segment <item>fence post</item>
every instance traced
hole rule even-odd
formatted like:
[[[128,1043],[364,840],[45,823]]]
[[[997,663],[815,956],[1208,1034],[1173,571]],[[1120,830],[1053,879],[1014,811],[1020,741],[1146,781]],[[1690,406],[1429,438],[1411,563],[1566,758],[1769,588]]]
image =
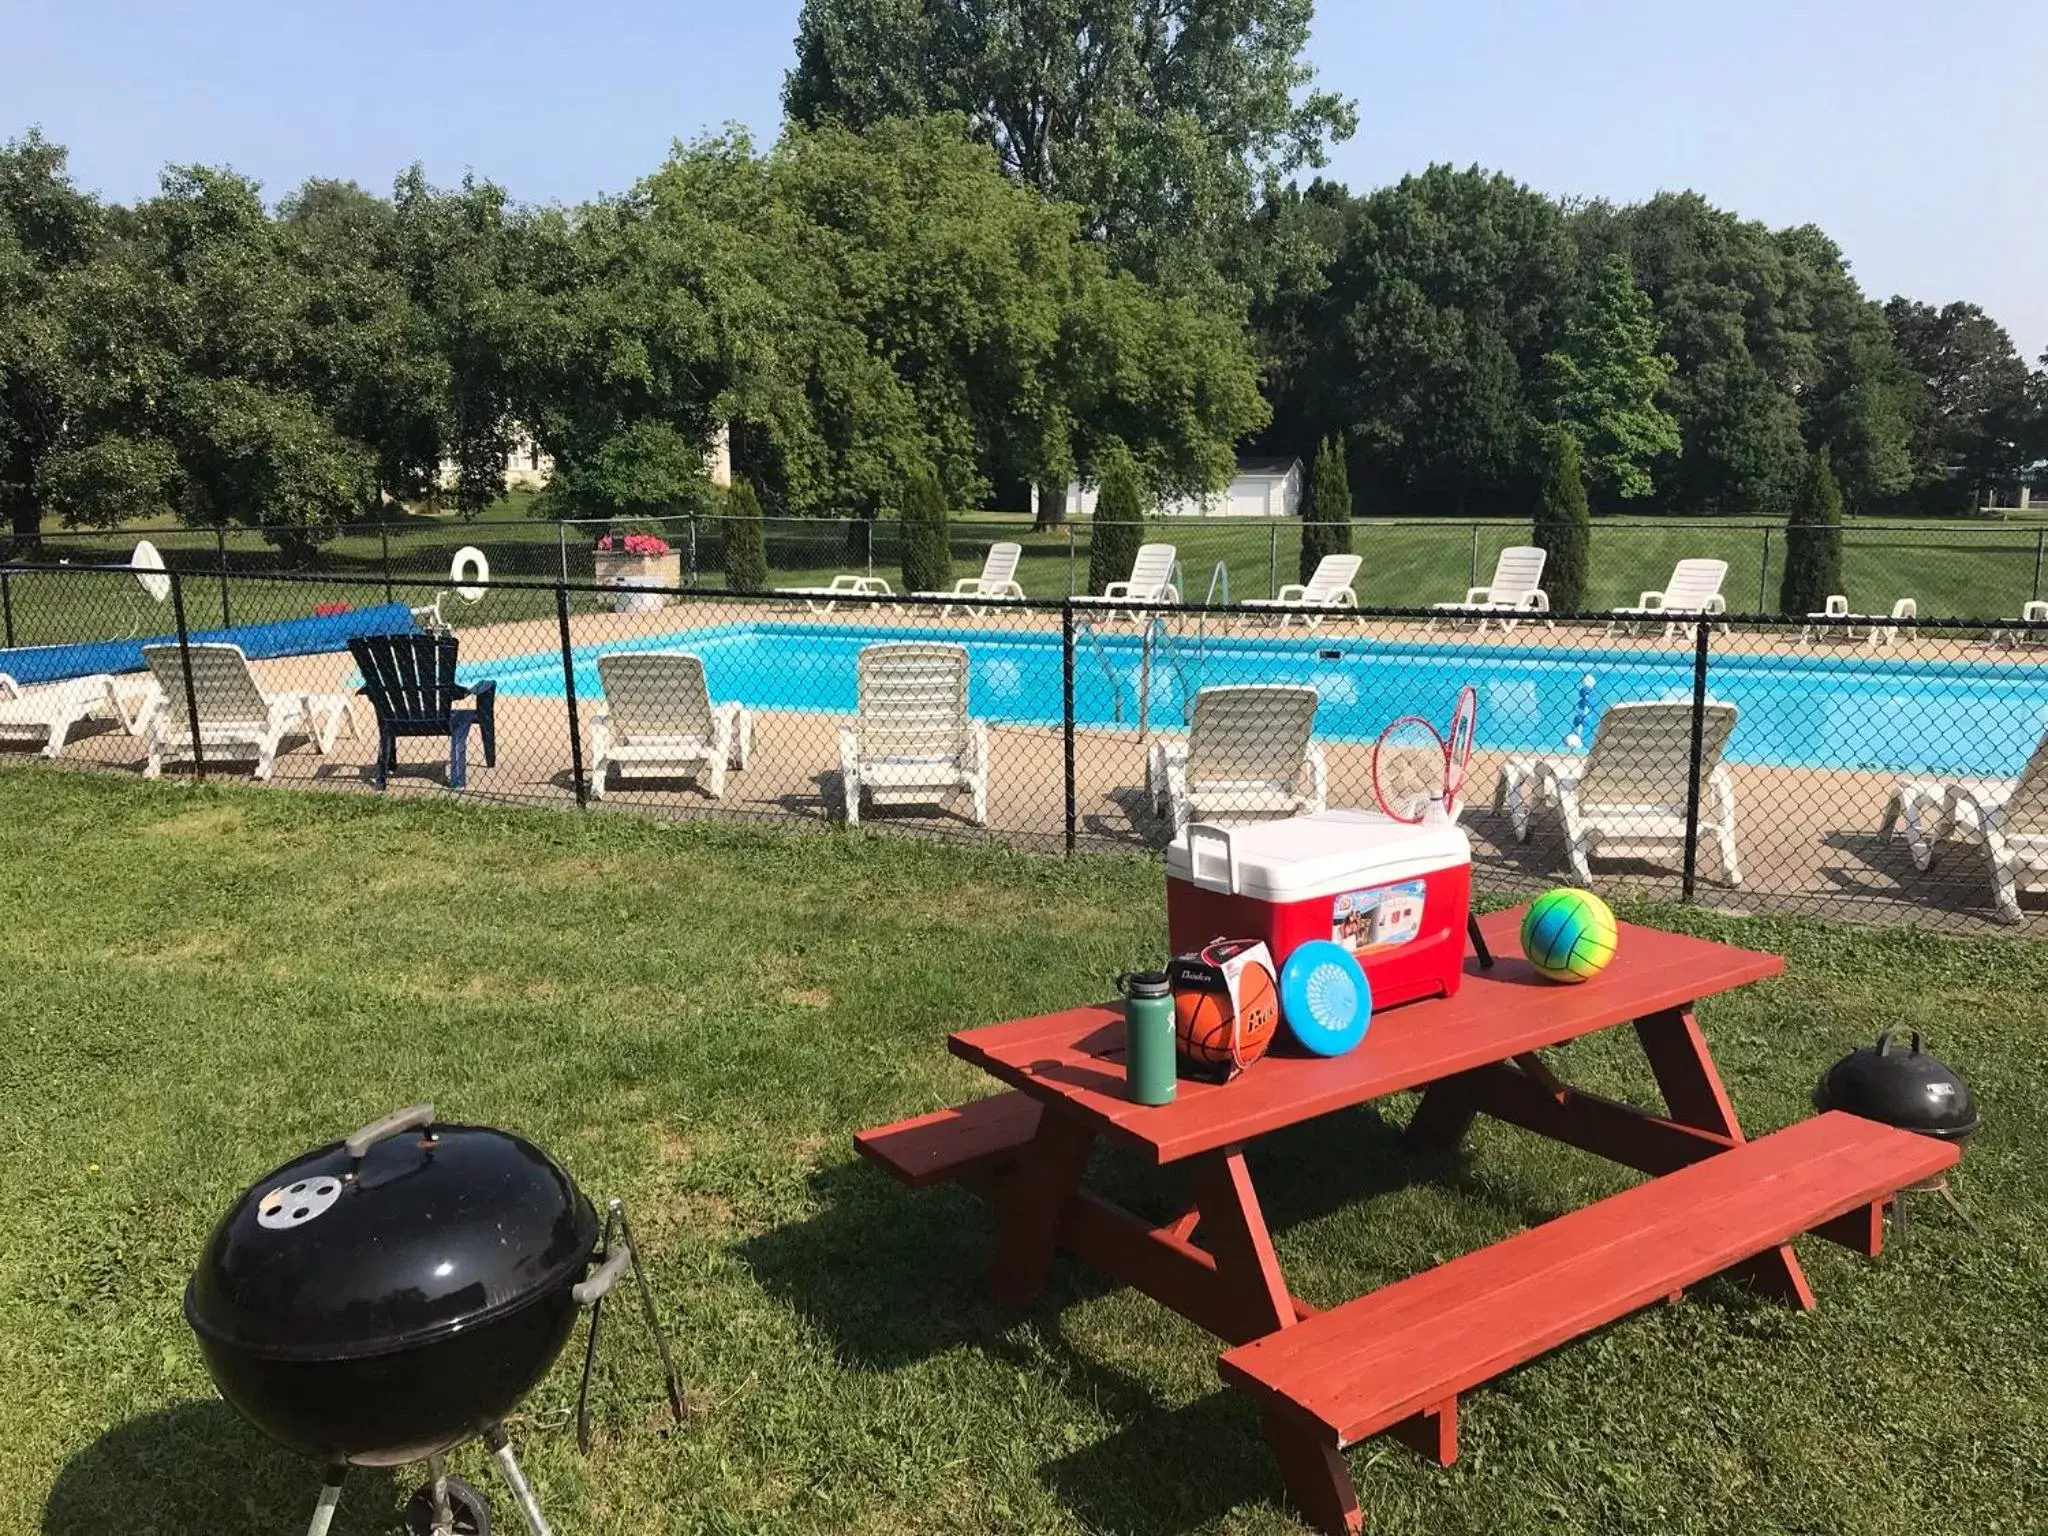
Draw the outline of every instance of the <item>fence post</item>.
[[[1077,851],[1077,818],[1075,663],[1076,638],[1073,600],[1071,593],[1062,608],[1063,664],[1063,734],[1065,850],[1070,857]]]
[[[180,574],[173,569],[170,573],[171,597],[178,638],[182,677],[191,736],[192,757],[195,777],[201,780],[205,778],[205,765],[190,652],[190,642]]]
[[[5,646],[10,649],[15,647],[14,619],[11,598],[11,580],[5,569],[0,569],[0,617],[4,617],[4,638]]]
[[[1689,903],[1694,899],[1695,891],[1700,806],[1702,789],[1703,743],[1709,642],[1711,622],[1703,615],[1696,624],[1691,729],[1683,871],[1682,900]]]
[[[1267,596],[1271,598],[1277,598],[1278,588],[1277,576],[1278,566],[1277,560],[1278,526],[1277,522],[1269,525],[1269,578]]]
[[[569,577],[567,568],[566,535],[567,523],[558,519],[558,560],[559,580],[565,585]]]
[[[564,680],[564,692],[569,727],[572,779],[579,808],[587,808],[587,796],[569,622],[568,595],[566,585],[558,584],[555,592]]]
[[[875,523],[873,519],[864,520],[864,535],[866,551],[866,574],[871,578],[874,573],[874,533]]]
[[[686,523],[687,543],[687,564],[686,585],[693,588],[698,585],[698,554],[696,520],[693,513],[688,516]]]
[[[1760,567],[1758,597],[1756,612],[1761,615],[1769,612],[1768,601],[1768,581],[1770,553],[1773,529],[1767,525],[1762,532],[1762,557]]]
[[[2048,530],[2037,531],[2036,552],[2032,589],[2032,599],[2038,601],[2041,597],[2043,565],[2044,539],[2048,539]]]
[[[1480,525],[1475,521],[1471,529],[1470,552],[1468,562],[1468,589],[1477,586],[1477,572],[1479,568],[1480,552]]]
[[[380,511],[379,524],[381,558],[387,605],[395,601],[388,538],[388,526]]]
[[[220,587],[220,600],[223,628],[232,628],[228,575],[226,561],[224,528],[216,526],[218,561],[218,575]]]
[[[1077,578],[1077,559],[1078,525],[1074,518],[1070,515],[1064,526],[1067,534],[1069,575],[1069,598],[1078,595]]]

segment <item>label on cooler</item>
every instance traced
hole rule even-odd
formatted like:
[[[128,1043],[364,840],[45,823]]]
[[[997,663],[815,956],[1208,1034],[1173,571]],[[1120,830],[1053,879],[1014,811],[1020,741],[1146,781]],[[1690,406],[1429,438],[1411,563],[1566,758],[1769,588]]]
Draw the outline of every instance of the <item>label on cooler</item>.
[[[1356,956],[1366,956],[1410,942],[1418,936],[1423,925],[1426,880],[1415,880],[1343,893],[1334,899],[1331,939],[1347,948]]]

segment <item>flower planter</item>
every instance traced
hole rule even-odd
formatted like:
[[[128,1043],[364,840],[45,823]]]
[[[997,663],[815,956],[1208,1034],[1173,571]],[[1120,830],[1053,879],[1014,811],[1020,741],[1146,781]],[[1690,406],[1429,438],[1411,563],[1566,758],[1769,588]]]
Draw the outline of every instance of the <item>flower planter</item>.
[[[614,601],[618,612],[652,611],[669,605],[673,600],[669,593],[625,590],[643,587],[674,588],[682,586],[681,554],[674,552],[653,556],[599,550],[594,553],[595,576],[600,585],[621,587]]]

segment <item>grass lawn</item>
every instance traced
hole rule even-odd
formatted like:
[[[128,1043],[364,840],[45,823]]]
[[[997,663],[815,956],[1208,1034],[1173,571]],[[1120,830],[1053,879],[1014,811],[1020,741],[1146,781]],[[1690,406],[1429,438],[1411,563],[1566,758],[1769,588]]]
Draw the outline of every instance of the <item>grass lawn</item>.
[[[572,580],[590,581],[596,528],[573,529],[565,546],[556,523],[521,520],[532,494],[518,492],[478,525],[449,516],[403,516],[385,535],[356,531],[324,545],[317,564],[325,572],[377,580],[370,584],[261,582],[258,573],[276,568],[276,552],[252,531],[228,534],[228,618],[237,623],[303,615],[316,602],[382,602],[386,546],[400,601],[425,605],[442,586],[453,551],[471,541],[486,549],[498,577],[552,581],[566,568]],[[2021,604],[2041,593],[2041,524],[1960,522],[1935,528],[1864,519],[1845,532],[1844,585],[1856,611],[1887,612],[1897,596],[1914,595],[1924,617],[2018,617]],[[1595,522],[1588,606],[1601,609],[1635,601],[1644,587],[1664,582],[1679,557],[1714,554],[1731,562],[1725,590],[1732,611],[1776,610],[1784,553],[1783,527],[1667,518]],[[1368,606],[1409,607],[1461,597],[1468,583],[1488,580],[1499,548],[1528,538],[1521,525],[1462,523],[1360,523],[1352,545],[1365,558],[1356,589]],[[1291,519],[1260,521],[1160,520],[1148,535],[1178,544],[1188,600],[1264,597],[1297,577],[1301,528]],[[25,574],[9,582],[16,644],[49,644],[169,630],[169,612],[142,603],[126,577],[70,578]],[[1013,538],[1025,546],[1019,579],[1033,597],[1056,599],[1088,586],[1088,525],[1038,532],[1027,517],[958,514],[952,532],[956,576],[976,573],[990,542]],[[820,520],[772,520],[767,539],[772,585],[808,585],[869,565],[868,529]],[[44,557],[82,562],[125,561],[135,534],[51,532]],[[215,571],[221,555],[210,530],[157,536],[173,566]],[[552,593],[504,591],[492,595],[487,612],[499,621],[552,615]],[[723,535],[719,524],[696,524],[698,585],[722,587]],[[197,627],[222,623],[220,583],[195,575],[186,588],[190,621]],[[897,527],[886,520],[872,529],[872,568],[893,583],[901,576]],[[571,602],[579,610],[606,603],[604,595],[578,593]],[[688,524],[661,529],[680,548],[688,547]],[[1230,572],[1227,588],[1214,575],[1219,562]]]
[[[446,1116],[518,1128],[554,1152],[593,1196],[622,1195],[638,1224],[699,1416],[666,1437],[653,1354],[628,1307],[607,1330],[595,1454],[576,1455],[566,1358],[512,1429],[563,1533],[1292,1533],[1250,1408],[1218,1386],[1214,1339],[1063,1264],[1041,1306],[1016,1316],[984,1300],[977,1278],[989,1224],[957,1191],[909,1194],[853,1158],[851,1132],[986,1090],[942,1049],[947,1029],[1090,1000],[1162,943],[1160,872],[1147,858],[1055,861],[864,834],[783,836],[595,817],[117,781],[21,766],[0,776],[0,1338],[0,1534],[287,1532],[304,1528],[317,1472],[268,1448],[216,1401],[179,1313],[181,1289],[214,1219],[261,1172],[396,1105],[431,1098]],[[1803,1245],[1821,1308],[1802,1317],[1718,1282],[1571,1347],[1467,1399],[1460,1464],[1436,1470],[1382,1441],[1351,1456],[1375,1532],[2034,1533],[2048,1497],[2048,1244],[2041,1154],[2048,1123],[2048,947],[1660,911],[1632,913],[1788,953],[1787,977],[1707,1005],[1702,1021],[1752,1131],[1797,1119],[1822,1067],[1884,1026],[1921,1026],[1977,1086],[1988,1123],[1959,1180],[1980,1234],[1924,1202],[1912,1242],[1872,1264],[1820,1242]],[[1482,1126],[1456,1162],[1404,1157],[1393,1102],[1257,1145],[1252,1157],[1294,1288],[1327,1304],[1580,1205],[1626,1182],[1607,1164],[1504,1128]],[[1648,1074],[1619,1031],[1559,1052],[1568,1074],[1609,1092],[1645,1094]],[[388,1533],[413,1481],[359,1475],[335,1531]],[[1132,1198],[1162,1206],[1167,1191],[1129,1173]],[[482,1483],[485,1460],[470,1446],[457,1465]]]

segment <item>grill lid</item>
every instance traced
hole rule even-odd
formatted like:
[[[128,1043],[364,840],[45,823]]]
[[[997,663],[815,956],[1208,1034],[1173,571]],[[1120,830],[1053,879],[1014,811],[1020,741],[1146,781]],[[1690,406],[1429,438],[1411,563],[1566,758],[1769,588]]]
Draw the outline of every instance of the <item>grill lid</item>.
[[[1951,1068],[1924,1050],[1920,1032],[1911,1033],[1909,1049],[1898,1049],[1890,1032],[1881,1035],[1874,1046],[1858,1049],[1836,1062],[1821,1079],[1813,1095],[1820,1110],[1838,1109],[1899,1128],[1944,1139],[1957,1140],[1973,1134],[1980,1122],[1969,1087]]]
[[[597,1214],[566,1173],[531,1142],[488,1127],[434,1124],[432,1106],[416,1106],[282,1166],[253,1185],[218,1225],[186,1290],[184,1312],[194,1329],[218,1342],[277,1359],[337,1359],[388,1353],[500,1316],[581,1277],[598,1241]]]

